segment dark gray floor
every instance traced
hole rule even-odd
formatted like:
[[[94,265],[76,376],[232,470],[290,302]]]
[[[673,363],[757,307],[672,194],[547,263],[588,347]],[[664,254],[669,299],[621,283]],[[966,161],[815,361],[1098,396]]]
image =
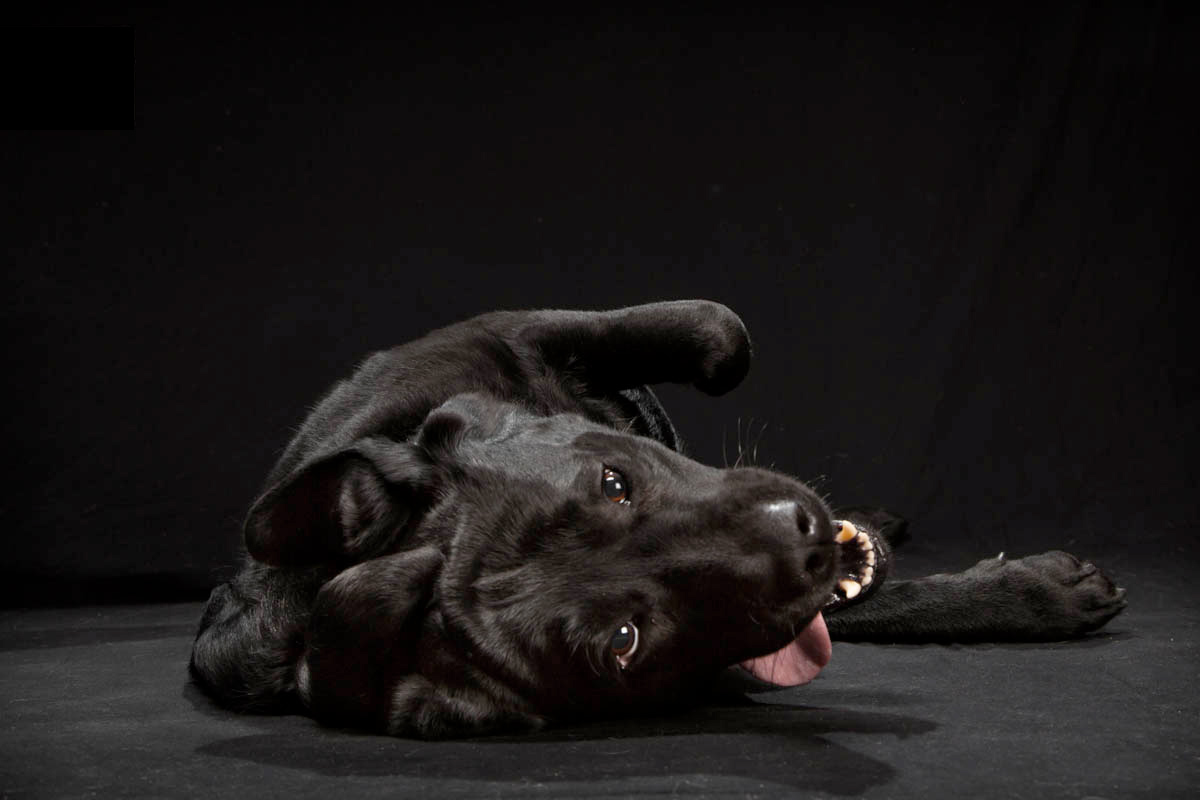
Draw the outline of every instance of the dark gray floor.
[[[426,743],[324,730],[302,717],[237,717],[215,709],[185,683],[185,667],[198,604],[13,611],[0,614],[0,785],[3,796],[190,796],[211,792],[268,796],[585,797],[672,795],[902,798],[922,796],[1071,797],[1189,796],[1200,783],[1199,691],[1200,607],[1195,589],[1166,573],[1134,569],[1123,574],[1132,602],[1106,633],[1068,644],[950,647],[835,645],[833,663],[808,687],[761,696],[755,705],[705,708],[681,717],[560,729],[529,738]]]

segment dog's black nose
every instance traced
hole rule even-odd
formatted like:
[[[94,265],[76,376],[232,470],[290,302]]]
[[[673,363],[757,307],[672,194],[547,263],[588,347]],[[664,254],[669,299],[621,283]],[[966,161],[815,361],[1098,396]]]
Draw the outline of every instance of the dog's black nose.
[[[777,500],[762,507],[770,515],[793,519],[800,536],[813,542],[833,542],[833,524],[820,505],[803,500]]]
[[[819,503],[807,501],[803,499],[788,499],[766,503],[763,507],[764,511],[781,522],[794,524],[795,528],[807,543],[827,543],[832,542],[833,533],[831,520]]]
[[[831,580],[835,564],[832,521],[819,499],[794,495],[790,498],[767,502],[760,506],[763,516],[759,518],[765,530],[772,531],[780,557],[777,584],[780,595],[789,599],[816,591],[824,591],[823,586]]]
[[[808,502],[797,502],[796,525],[804,545],[804,569],[815,587],[831,579],[836,565],[836,556],[834,546],[834,527],[830,516],[823,503],[815,499]]]
[[[816,536],[819,522],[811,512],[801,503],[797,503],[796,517],[798,530],[802,535],[809,536]]]

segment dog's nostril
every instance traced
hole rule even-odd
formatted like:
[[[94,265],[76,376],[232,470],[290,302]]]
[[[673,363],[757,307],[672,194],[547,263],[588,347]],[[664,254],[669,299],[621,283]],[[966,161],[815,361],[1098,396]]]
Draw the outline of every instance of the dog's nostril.
[[[808,535],[812,532],[812,523],[807,513],[797,504],[797,511],[796,515],[797,521],[797,526],[801,534]]]
[[[811,575],[815,575],[821,572],[826,565],[827,561],[826,555],[821,552],[811,552],[805,562],[805,571]]]

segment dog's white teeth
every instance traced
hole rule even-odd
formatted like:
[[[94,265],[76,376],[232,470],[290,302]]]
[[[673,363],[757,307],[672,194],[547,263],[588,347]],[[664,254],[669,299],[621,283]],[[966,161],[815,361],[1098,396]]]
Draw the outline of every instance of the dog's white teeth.
[[[865,560],[866,560],[866,564],[873,568],[876,563],[876,555],[873,549],[867,552]]]
[[[849,541],[859,535],[857,530],[853,524],[847,521],[837,521],[834,523],[841,526],[835,537],[836,543],[844,543]]]
[[[868,551],[873,550],[873,546],[868,535],[864,532],[859,532],[856,537],[858,546],[862,549]]]
[[[839,587],[842,591],[847,599],[852,599],[858,595],[862,590],[862,585],[855,581],[847,579],[838,582]]]
[[[873,580],[874,570],[872,567],[868,566],[864,570],[861,576],[861,584],[865,587],[871,584]]]

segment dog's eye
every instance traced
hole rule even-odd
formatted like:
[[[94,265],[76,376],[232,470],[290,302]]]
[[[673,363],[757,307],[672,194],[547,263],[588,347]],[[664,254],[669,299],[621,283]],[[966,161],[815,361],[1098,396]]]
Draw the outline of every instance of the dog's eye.
[[[629,504],[628,493],[628,486],[623,476],[618,472],[610,468],[605,468],[603,473],[602,486],[603,492],[606,497],[613,502],[623,504]]]
[[[610,641],[610,650],[617,658],[621,668],[625,667],[637,649],[639,641],[639,635],[637,627],[631,622],[626,622],[617,629]]]

